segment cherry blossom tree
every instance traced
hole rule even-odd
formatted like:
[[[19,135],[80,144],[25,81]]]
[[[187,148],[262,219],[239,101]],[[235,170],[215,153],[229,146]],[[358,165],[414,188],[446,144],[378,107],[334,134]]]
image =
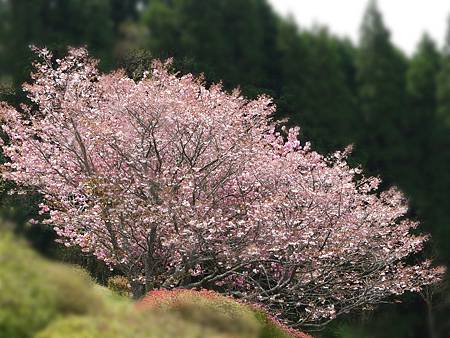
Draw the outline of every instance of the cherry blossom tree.
[[[210,288],[249,301],[259,303],[280,319],[295,327],[323,324],[341,314],[356,309],[366,308],[407,291],[416,291],[439,280],[444,270],[416,258],[428,236],[411,234],[418,224],[406,217],[407,201],[397,189],[378,192],[379,178],[365,177],[359,168],[351,168],[346,161],[348,150],[327,156],[320,155],[298,140],[299,128],[285,128],[282,122],[271,119],[276,108],[269,97],[262,96],[254,100],[243,98],[238,91],[227,93],[218,85],[206,86],[200,78],[168,72],[168,63],[156,62],[140,81],[131,80],[121,71],[101,75],[84,49],[71,49],[65,58],[56,60],[48,50],[37,50],[41,60],[35,66],[32,83],[24,86],[32,103],[16,109],[4,104],[0,107],[4,130],[10,140],[2,147],[9,160],[3,171],[3,177],[41,192],[46,202],[39,207],[66,246],[80,247],[128,277],[137,298],[146,290],[161,288]]]

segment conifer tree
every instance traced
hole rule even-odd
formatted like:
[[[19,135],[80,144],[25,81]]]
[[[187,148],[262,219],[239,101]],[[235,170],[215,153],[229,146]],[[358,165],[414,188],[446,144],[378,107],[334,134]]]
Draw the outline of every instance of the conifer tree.
[[[409,181],[407,185],[411,194],[420,198],[422,203],[433,204],[428,193],[430,181],[435,181],[434,174],[434,168],[430,168],[429,163],[433,160],[434,144],[436,142],[434,130],[437,126],[436,114],[437,106],[437,99],[436,94],[437,90],[436,81],[440,66],[440,55],[433,40],[428,35],[424,35],[418,46],[418,48],[411,60],[407,75],[408,119],[407,132],[409,148],[408,157],[408,163],[415,169],[410,171]],[[419,174],[423,179],[418,179]]]
[[[13,81],[17,89],[26,80],[30,70],[29,66],[32,55],[29,50],[29,45],[34,44],[40,46],[46,45],[63,54],[68,45],[79,46],[87,45],[93,54],[103,59],[103,65],[110,66],[112,62],[111,53],[114,44],[113,23],[111,16],[111,4],[109,0],[94,0],[90,1],[72,0],[35,0],[31,1],[25,0],[7,0],[1,2],[5,16],[5,20],[0,29],[8,34],[9,38],[3,40],[2,58],[3,64],[7,67],[5,71],[13,77]]]
[[[282,73],[282,89],[279,102],[282,113],[289,117],[291,123],[298,124],[301,120],[304,127],[303,132],[304,136],[312,141],[315,148],[327,152],[341,148],[354,141],[352,135],[354,128],[355,98],[349,85],[349,78],[351,74],[346,73],[347,60],[344,53],[352,49],[351,45],[332,36],[325,28],[317,27],[311,32],[303,31],[299,32],[294,23],[288,21],[280,32],[279,40],[282,57],[281,65]]]
[[[362,25],[359,51],[356,61],[361,125],[358,145],[368,156],[365,161],[369,170],[375,173],[382,172],[388,183],[400,180],[405,168],[403,164],[405,153],[402,145],[408,142],[404,133],[406,116],[405,97],[405,76],[407,64],[406,58],[393,45],[390,40],[390,33],[384,24],[382,16],[377,7],[376,2],[372,0],[365,14]]]
[[[439,227],[437,231],[440,237],[439,246],[447,262],[450,262],[450,245],[447,239],[450,237],[450,227],[448,221],[450,218],[450,211],[448,207],[448,192],[450,188],[450,176],[448,175],[450,166],[450,153],[448,150],[450,147],[450,17],[449,17],[447,34],[442,53],[441,65],[437,80],[437,107],[436,126],[433,132],[435,141],[433,150],[434,160],[430,167],[433,167],[436,184],[432,189],[435,203],[432,215],[434,220],[438,221]]]
[[[438,113],[446,122],[450,124],[450,16],[448,22],[448,28],[443,50],[442,53],[442,63],[440,72],[438,76]]]
[[[275,48],[277,32],[276,17],[265,0],[228,0],[206,1],[185,0],[169,2],[160,0],[150,2],[142,14],[142,21],[147,28],[148,34],[146,45],[155,56],[164,58],[174,57],[176,62],[181,63],[185,71],[204,74],[212,82],[223,81],[226,88],[232,88],[238,85],[242,85],[242,89],[245,94],[253,96],[263,91],[272,93],[277,81],[277,53]]]
[[[450,159],[449,152],[444,150],[450,148],[450,126],[446,124],[444,116],[440,114],[445,108],[445,100],[441,100],[445,95],[446,82],[444,76],[447,71],[447,60],[443,60],[433,40],[425,35],[419,45],[416,53],[413,57],[407,75],[407,89],[409,104],[409,122],[408,137],[409,155],[408,162],[414,170],[410,170],[409,179],[404,188],[413,197],[412,201],[417,207],[418,216],[424,220],[424,226],[435,235],[437,247],[442,258],[450,258],[450,248],[447,243],[447,239],[450,235],[449,228],[450,212],[446,206],[450,184],[448,173],[450,166]]]

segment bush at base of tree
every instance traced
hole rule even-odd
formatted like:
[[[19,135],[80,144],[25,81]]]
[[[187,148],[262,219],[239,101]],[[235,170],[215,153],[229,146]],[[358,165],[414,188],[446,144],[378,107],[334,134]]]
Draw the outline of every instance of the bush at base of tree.
[[[0,337],[21,338],[31,337],[34,333],[43,328],[51,321],[57,317],[71,314],[82,315],[100,311],[103,305],[100,297],[93,287],[93,283],[85,272],[77,268],[48,262],[38,256],[22,242],[17,240],[13,235],[7,232],[0,231]]]
[[[167,337],[194,338],[248,338],[245,336],[238,336],[222,335],[208,328],[200,327],[191,323],[179,320],[175,317],[167,316],[157,318],[150,316],[137,315],[132,313],[115,318],[111,318],[103,316],[97,317],[79,317],[65,318],[54,322],[46,329],[37,335],[36,338],[163,338]]]
[[[153,293],[136,307],[130,301],[94,284],[84,271],[70,266],[49,262],[35,254],[24,242],[17,240],[10,232],[0,230],[0,337],[17,338],[140,338],[158,338],[169,337],[192,338],[233,338],[304,337],[286,332],[262,312],[212,292],[178,291],[169,291]]]
[[[307,338],[310,337],[298,331],[287,328],[269,315],[261,308],[254,305],[242,303],[230,298],[208,290],[202,290],[198,291],[185,289],[171,290],[166,290],[162,289],[149,292],[137,305],[138,309],[149,310],[157,313],[170,311],[171,313],[179,316],[183,319],[203,325],[207,324],[215,327],[220,331],[226,330],[230,333],[241,334],[245,332],[248,337],[270,338],[269,337],[287,338],[292,337]]]
[[[91,316],[74,316],[59,319],[52,323],[35,337],[38,338],[156,338],[169,337],[194,338],[308,338],[309,336],[285,328],[273,320],[262,311],[240,303],[234,300],[209,291],[202,291],[182,290],[174,291],[158,290],[151,293],[135,307],[125,306],[110,310],[107,315]]]
[[[130,294],[130,287],[128,279],[126,277],[118,275],[119,276],[115,276],[108,278],[107,283],[107,284],[108,289],[117,294],[121,296],[129,296]]]
[[[310,336],[287,329],[266,315],[263,311],[209,291],[176,290],[176,291],[158,290],[149,293],[135,308],[122,308],[120,312],[114,311],[107,316],[73,317],[65,318],[55,321],[35,338],[149,338],[175,337],[186,338],[307,338]]]

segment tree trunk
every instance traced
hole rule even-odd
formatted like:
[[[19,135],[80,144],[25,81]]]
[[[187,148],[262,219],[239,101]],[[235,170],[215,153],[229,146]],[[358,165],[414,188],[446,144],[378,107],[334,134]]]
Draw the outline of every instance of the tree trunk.
[[[156,270],[154,259],[151,253],[148,253],[148,254],[145,261],[145,292],[149,292],[157,287],[155,277],[155,268]]]
[[[433,310],[432,302],[429,300],[425,300],[426,305],[427,309],[427,319],[429,335],[430,338],[438,338],[438,335],[436,330],[435,325]]]
[[[156,287],[155,282],[156,264],[154,256],[153,258],[153,253],[157,239],[157,226],[158,225],[154,224],[151,229],[147,239],[147,252],[145,258],[144,266],[145,272],[145,291],[147,292],[152,290]]]
[[[136,282],[131,281],[130,284],[131,284],[131,288],[132,296],[134,300],[137,300],[143,297],[145,293],[145,287],[142,283]]]

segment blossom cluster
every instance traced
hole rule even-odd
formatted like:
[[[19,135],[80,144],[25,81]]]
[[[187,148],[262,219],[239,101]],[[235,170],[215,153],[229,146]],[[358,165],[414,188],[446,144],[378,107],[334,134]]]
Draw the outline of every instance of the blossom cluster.
[[[36,64],[32,83],[24,86],[32,103],[18,109],[2,104],[0,110],[3,122],[2,127],[10,139],[2,148],[8,159],[2,177],[41,191],[45,200],[40,209],[65,244],[78,246],[127,276],[136,285],[146,285],[147,289],[189,287],[209,288],[262,304],[274,314],[294,326],[322,322],[357,308],[370,307],[391,296],[420,289],[439,280],[444,270],[432,267],[430,261],[409,264],[411,255],[421,251],[428,236],[411,234],[418,224],[406,217],[407,201],[397,188],[379,192],[379,178],[365,177],[360,169],[350,167],[346,160],[348,150],[325,156],[311,150],[309,143],[299,143],[299,129],[286,127],[271,118],[276,110],[271,98],[262,95],[253,101],[242,97],[237,89],[229,94],[218,85],[207,86],[194,76],[169,73],[167,63],[154,62],[151,71],[138,81],[131,80],[121,71],[102,75],[85,49],[70,49],[65,59],[55,59],[47,49],[37,51],[42,61]]]

